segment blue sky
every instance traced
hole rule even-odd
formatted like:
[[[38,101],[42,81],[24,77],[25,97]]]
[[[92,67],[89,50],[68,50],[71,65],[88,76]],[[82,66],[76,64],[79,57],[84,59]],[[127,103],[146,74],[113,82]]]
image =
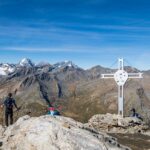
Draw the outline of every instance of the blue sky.
[[[84,68],[89,68],[96,65],[101,65],[109,67],[117,58],[122,57],[129,61],[132,66],[142,69],[150,69],[150,0],[0,0],[0,62],[5,62],[16,63],[21,59],[25,57],[31,58],[34,62],[47,61],[51,63],[55,63],[59,61],[67,60],[71,60],[76,64]]]

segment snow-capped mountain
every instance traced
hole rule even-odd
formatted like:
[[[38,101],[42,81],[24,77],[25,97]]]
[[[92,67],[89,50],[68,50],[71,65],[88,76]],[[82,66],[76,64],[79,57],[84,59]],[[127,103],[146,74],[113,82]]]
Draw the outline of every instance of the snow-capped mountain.
[[[18,69],[22,67],[30,68],[34,68],[35,66],[36,70],[38,67],[38,72],[40,69],[40,72],[45,72],[45,70],[54,72],[58,72],[62,69],[67,68],[79,69],[77,68],[80,68],[71,61],[67,61],[59,62],[53,65],[51,65],[47,62],[41,62],[37,64],[35,64],[32,62],[33,61],[27,58],[23,58],[18,64],[12,64],[14,65],[6,64],[0,64],[0,75],[5,76],[12,73]]]
[[[41,67],[51,65],[47,62],[42,61],[38,63],[37,62],[36,67]]]
[[[36,65],[31,61],[31,60],[27,58],[24,58],[20,61],[19,66],[26,67],[32,67]]]
[[[0,64],[0,75],[3,75],[4,76],[14,72],[16,70],[16,66],[15,65],[7,64]]]
[[[68,67],[76,68],[80,68],[71,61],[62,61],[64,62],[60,62],[53,65],[54,68],[56,69]]]

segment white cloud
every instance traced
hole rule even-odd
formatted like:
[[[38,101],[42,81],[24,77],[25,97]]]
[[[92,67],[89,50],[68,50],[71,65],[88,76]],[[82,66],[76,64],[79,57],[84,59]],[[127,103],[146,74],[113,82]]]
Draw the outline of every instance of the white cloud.
[[[17,51],[21,51],[34,52],[79,52],[77,53],[82,52],[80,53],[85,52],[90,53],[94,52],[98,52],[98,49],[95,48],[94,51],[92,48],[86,47],[88,48],[84,47],[59,47],[61,48],[57,47],[59,48],[53,47],[55,48],[49,47],[50,48],[46,47],[48,48],[42,47],[44,48],[40,47],[42,48],[34,47],[0,47],[1,50]]]

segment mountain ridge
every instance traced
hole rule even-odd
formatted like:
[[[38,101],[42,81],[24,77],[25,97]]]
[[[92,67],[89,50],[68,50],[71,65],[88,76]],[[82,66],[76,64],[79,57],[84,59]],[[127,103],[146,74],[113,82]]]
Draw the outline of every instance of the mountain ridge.
[[[31,59],[27,58],[23,58],[19,63],[15,64],[4,63],[0,63],[0,74],[1,76],[5,76],[13,73],[18,69],[22,67],[33,68],[40,68],[38,69],[48,66],[50,67],[51,65],[51,70],[53,70],[53,72],[57,71],[62,68],[71,67],[73,67],[77,69],[78,68],[84,70],[88,72],[93,71],[94,73],[94,71],[98,72],[99,70],[99,73],[109,73],[117,71],[115,70],[117,69],[113,69],[101,66],[102,65],[97,65],[92,67],[88,69],[84,69],[80,67],[79,67],[71,61],[64,61],[53,64],[51,64],[47,62],[40,62],[36,64],[34,62],[33,63]],[[134,72],[138,72],[139,70],[139,69],[129,66],[125,66],[125,70],[129,71],[129,72],[133,71]],[[150,70],[145,70],[141,71],[144,72],[149,73]]]

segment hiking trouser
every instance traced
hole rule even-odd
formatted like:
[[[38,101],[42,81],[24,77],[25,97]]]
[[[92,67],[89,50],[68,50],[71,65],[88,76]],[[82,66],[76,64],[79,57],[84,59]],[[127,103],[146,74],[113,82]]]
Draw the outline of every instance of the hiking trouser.
[[[9,125],[8,121],[10,120],[10,124],[13,124],[13,111],[12,111],[7,112],[6,110],[5,115],[5,125],[8,126]]]

